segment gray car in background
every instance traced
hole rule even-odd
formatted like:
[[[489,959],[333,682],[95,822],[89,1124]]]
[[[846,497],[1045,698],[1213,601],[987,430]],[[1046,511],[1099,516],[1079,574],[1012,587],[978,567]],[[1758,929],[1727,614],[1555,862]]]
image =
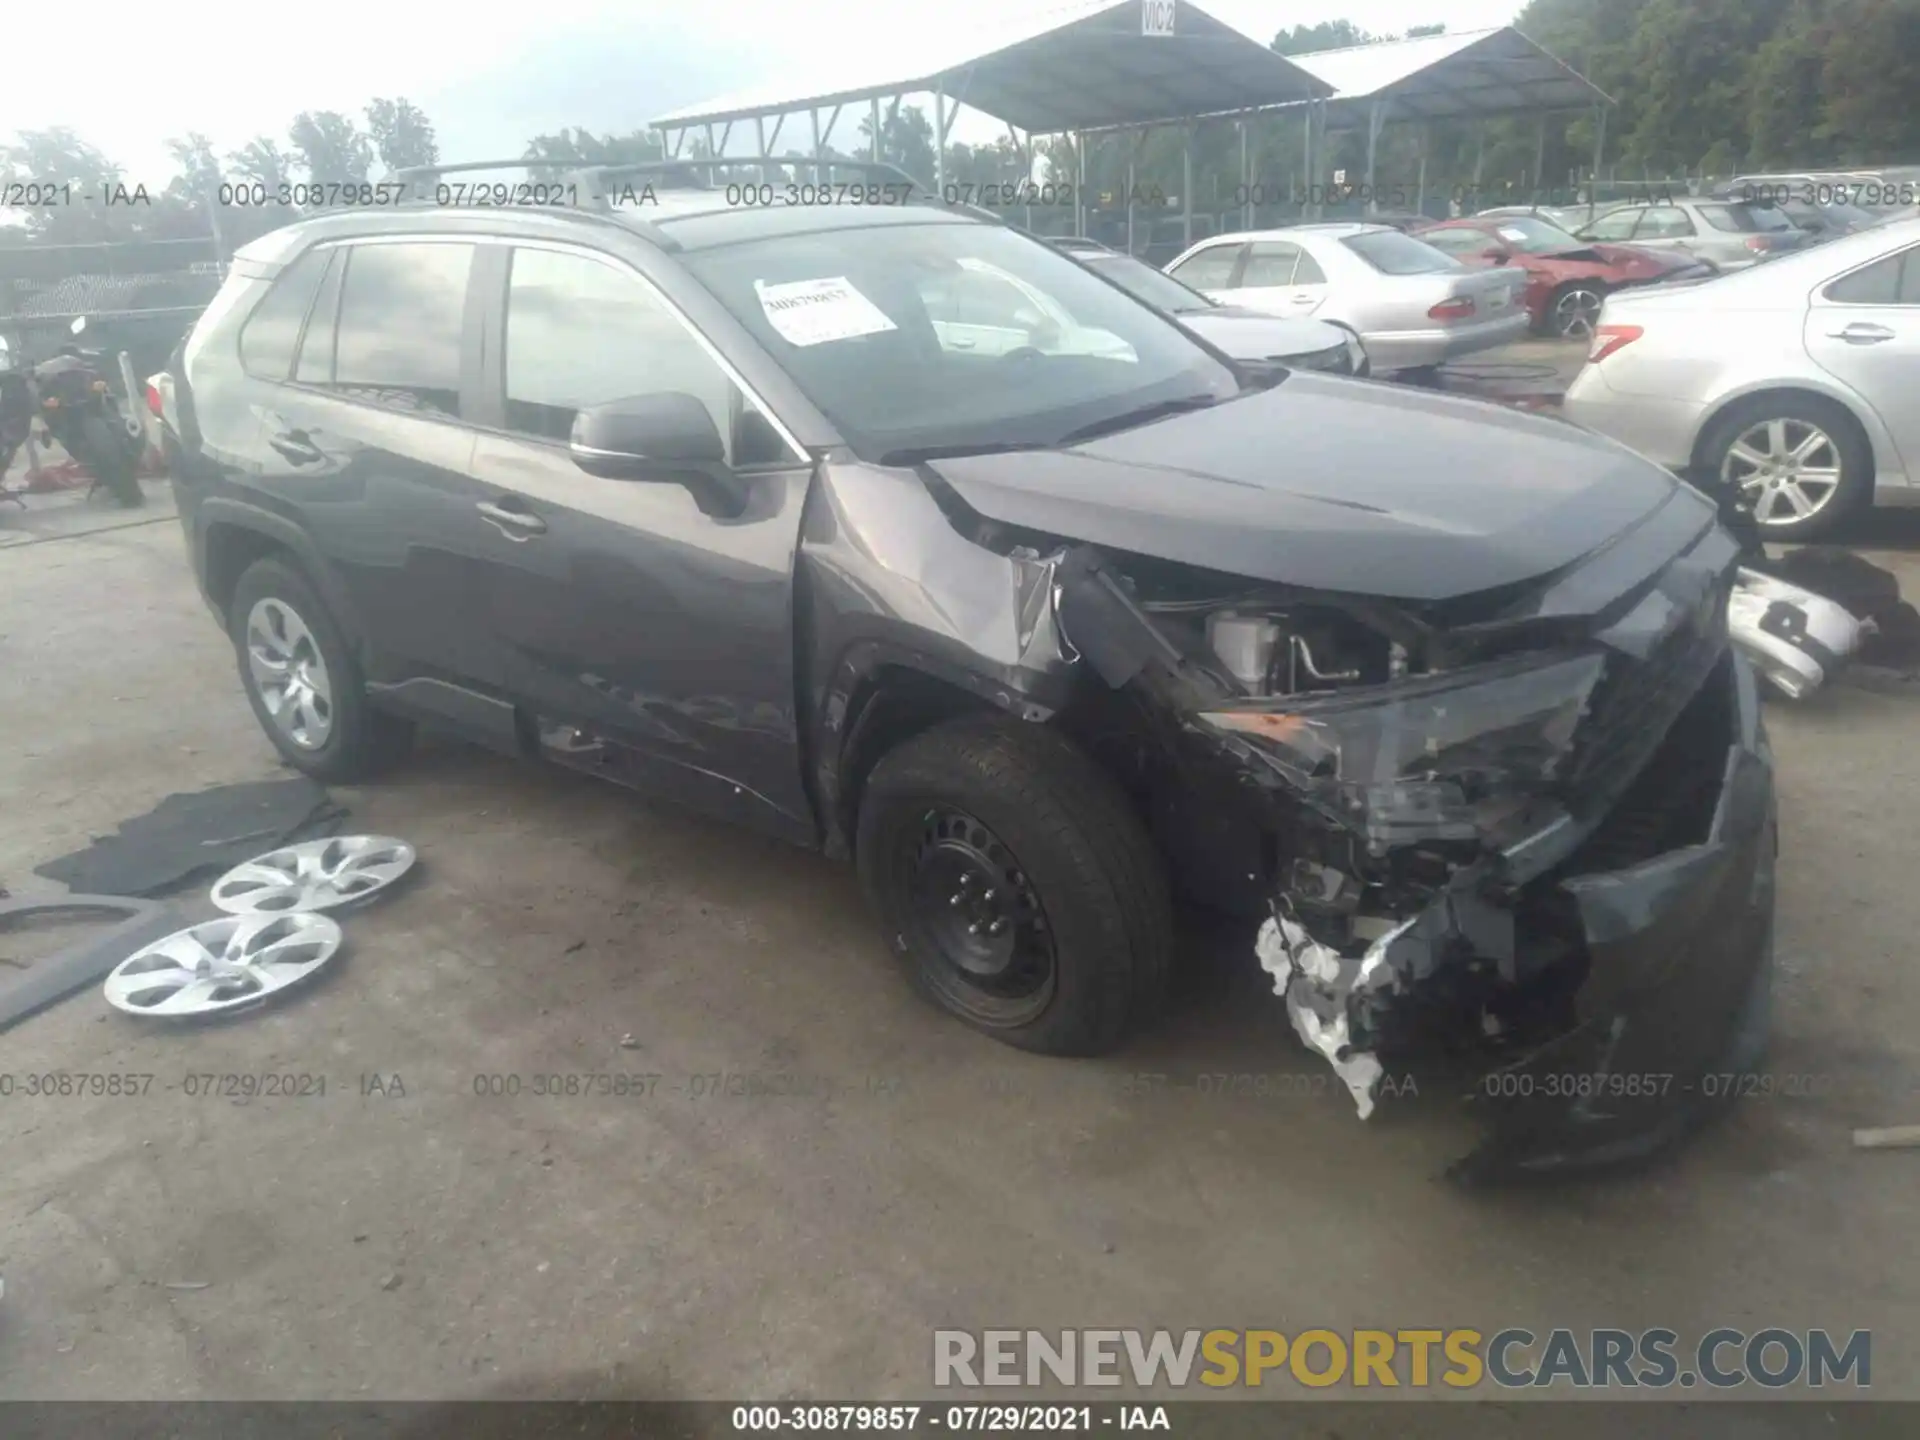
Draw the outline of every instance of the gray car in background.
[[[1676,471],[1719,482],[1746,497],[1766,538],[1799,541],[1825,532],[1850,511],[1874,503],[1920,503],[1920,254],[1920,217],[1899,219],[1707,284],[1627,291],[1607,297],[1589,359],[1564,400],[1566,418],[1619,440]]]
[[[1138,259],[1088,239],[1050,240],[1054,246],[1106,278],[1143,303],[1162,312],[1245,367],[1275,366],[1365,377],[1371,373],[1370,359],[1361,340],[1352,332],[1318,320],[1281,317],[1217,301]]]
[[[1337,325],[1360,336],[1376,373],[1423,370],[1522,338],[1530,327],[1523,296],[1526,276],[1520,270],[1470,270],[1424,241],[1386,226],[1362,223],[1332,223],[1217,236],[1190,248],[1167,267],[1172,277],[1223,302],[1275,315],[1310,317]]]
[[[1785,212],[1772,203],[1676,198],[1653,203],[1634,201],[1611,210],[1573,232],[1580,240],[1632,244],[1641,247],[1668,250],[1712,263],[1721,270],[1738,270],[1818,242],[1815,237],[1797,227]]]

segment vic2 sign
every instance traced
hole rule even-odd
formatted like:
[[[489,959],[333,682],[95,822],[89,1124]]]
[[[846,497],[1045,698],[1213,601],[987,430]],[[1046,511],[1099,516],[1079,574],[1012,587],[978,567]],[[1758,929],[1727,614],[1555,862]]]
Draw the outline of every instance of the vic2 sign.
[[[1174,36],[1175,29],[1176,0],[1142,0],[1142,33],[1146,36]]]

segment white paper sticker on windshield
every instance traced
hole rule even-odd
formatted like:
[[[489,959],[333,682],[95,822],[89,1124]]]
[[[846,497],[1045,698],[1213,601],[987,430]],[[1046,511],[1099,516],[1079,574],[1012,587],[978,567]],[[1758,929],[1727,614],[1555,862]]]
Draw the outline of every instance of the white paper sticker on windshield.
[[[765,315],[781,336],[796,346],[808,346],[894,330],[898,327],[843,276],[769,285],[756,281],[754,285]]]
[[[1524,243],[1528,237],[1527,232],[1523,229],[1516,227],[1499,227],[1497,232],[1500,237],[1512,243]]]

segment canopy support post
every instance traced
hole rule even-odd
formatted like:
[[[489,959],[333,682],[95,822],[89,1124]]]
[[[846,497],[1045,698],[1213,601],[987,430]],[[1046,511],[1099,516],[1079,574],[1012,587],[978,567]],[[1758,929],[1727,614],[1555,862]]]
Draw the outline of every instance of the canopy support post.
[[[1369,112],[1365,184],[1366,194],[1365,213],[1374,213],[1378,210],[1376,184],[1376,165],[1378,141],[1384,124],[1386,112],[1386,102],[1376,98],[1370,104]]]
[[[1535,192],[1534,204],[1549,203],[1542,194],[1544,190],[1544,165],[1547,129],[1547,116],[1543,114],[1538,118],[1536,134],[1536,153],[1533,174],[1533,188]]]
[[[946,129],[944,79],[936,82],[934,94],[935,107],[934,128],[934,176],[936,193],[944,198],[945,186],[944,142]]]
[[[1242,229],[1252,229],[1251,179],[1249,137],[1252,120],[1250,114],[1242,114],[1239,123],[1240,157],[1240,191],[1242,198]]]
[[[877,95],[870,98],[870,159],[876,164],[880,162],[882,151],[882,128],[879,99]]]
[[[1589,207],[1588,223],[1592,224],[1597,214],[1597,193],[1606,140],[1607,122],[1607,113],[1605,105],[1595,105],[1595,142],[1592,171],[1588,187]]]
[[[1193,177],[1192,154],[1196,122],[1188,121],[1183,131],[1182,172],[1182,201],[1183,249],[1192,246],[1192,197]]]

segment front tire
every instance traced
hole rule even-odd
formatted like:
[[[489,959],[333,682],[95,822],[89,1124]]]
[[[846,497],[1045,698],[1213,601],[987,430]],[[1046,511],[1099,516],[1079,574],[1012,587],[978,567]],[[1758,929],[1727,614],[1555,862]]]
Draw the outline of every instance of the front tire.
[[[1164,988],[1172,945],[1171,907],[1164,870],[1145,828],[1122,791],[1089,757],[1053,730],[997,717],[966,717],[923,732],[883,757],[863,787],[855,854],[864,889],[881,918],[889,944],[923,994],[976,1029],[1019,1048],[1055,1055],[1094,1055],[1111,1050],[1156,1006]]]
[[[1870,502],[1873,465],[1870,446],[1854,417],[1838,404],[1812,395],[1785,394],[1760,397],[1735,407],[1715,422],[1701,445],[1702,467],[1747,507],[1765,541],[1806,541],[1823,535]]]
[[[321,781],[348,782],[370,776],[404,753],[412,736],[409,723],[374,710],[366,696],[360,670],[338,625],[303,573],[281,559],[264,557],[240,576],[229,609],[229,629],[246,695],[265,733],[289,764]]]

